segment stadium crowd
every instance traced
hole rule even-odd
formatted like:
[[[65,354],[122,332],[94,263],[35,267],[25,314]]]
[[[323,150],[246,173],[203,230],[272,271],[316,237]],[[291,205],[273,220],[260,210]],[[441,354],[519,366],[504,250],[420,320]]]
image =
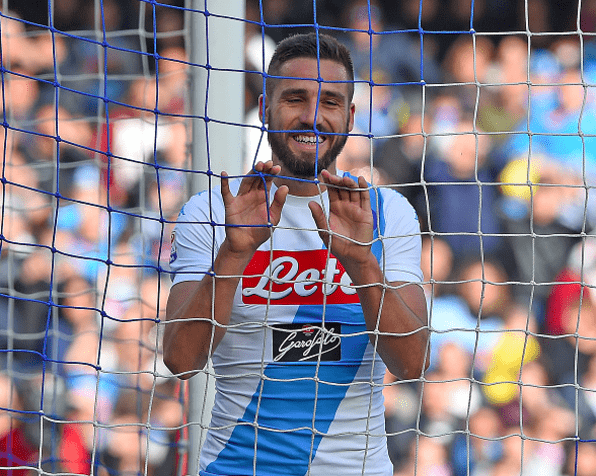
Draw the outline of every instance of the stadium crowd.
[[[582,2],[582,14],[556,10],[557,2],[547,0],[421,1],[317,1],[317,20],[351,48],[357,73],[355,130],[339,160],[339,168],[366,175],[374,184],[396,187],[417,208],[423,230],[423,267],[432,333],[429,371],[418,382],[401,382],[387,374],[385,395],[388,441],[396,476],[591,475],[596,467],[596,215],[593,188],[596,183],[596,98],[591,86],[596,82],[596,40],[576,32],[595,32],[596,2]],[[26,475],[38,470],[84,474],[129,474],[172,475],[184,465],[185,388],[169,375],[159,358],[159,329],[168,289],[169,236],[179,210],[188,195],[189,155],[186,117],[188,56],[184,39],[183,1],[154,7],[156,15],[140,1],[103,0],[100,20],[93,1],[54,1],[53,31],[34,26],[23,11],[5,11],[0,15],[3,130],[2,213],[0,245],[0,474]],[[313,1],[246,0],[246,124],[258,124],[257,99],[262,90],[262,64],[280,39],[313,23]],[[246,128],[245,170],[269,152],[251,128]],[[97,24],[104,25],[108,50],[94,34]]]

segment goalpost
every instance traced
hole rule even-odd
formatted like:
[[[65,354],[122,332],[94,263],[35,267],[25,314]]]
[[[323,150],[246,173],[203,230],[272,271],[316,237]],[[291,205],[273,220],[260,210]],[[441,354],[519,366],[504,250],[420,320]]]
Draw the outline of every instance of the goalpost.
[[[356,83],[357,125],[340,160],[346,170],[367,176],[373,187],[392,187],[412,200],[422,224],[424,289],[428,299],[431,369],[414,382],[400,382],[388,373],[384,385],[388,445],[397,476],[434,474],[459,475],[511,468],[521,474],[549,468],[567,476],[587,476],[583,466],[596,456],[596,365],[596,207],[594,197],[596,100],[593,91],[596,75],[595,16],[587,2],[580,2],[561,32],[535,24],[548,1],[524,0],[516,14],[524,20],[508,31],[477,30],[480,17],[516,1],[464,2],[468,11],[443,29],[437,3],[420,0],[400,3],[399,10],[410,22],[406,28],[383,22],[389,2],[365,0],[347,14],[348,2],[306,0],[300,3],[310,19],[279,17],[283,2],[228,0],[57,0],[21,2],[0,1],[1,214],[0,219],[0,470],[1,474],[197,475],[200,449],[210,424],[215,374],[211,365],[185,383],[173,377],[163,364],[161,344],[170,279],[170,236],[180,208],[190,196],[218,185],[221,170],[238,177],[269,152],[265,130],[245,106],[265,85],[263,74],[274,43],[267,33],[285,36],[296,30],[329,33],[366,52],[388,38],[397,41],[391,50],[375,50],[384,63],[394,65],[404,75],[392,79],[371,58],[359,59]],[[255,29],[257,55],[247,64],[247,31]]]
[[[231,0],[219,1],[191,0],[191,9],[188,13],[190,63],[197,66],[192,68],[190,77],[191,109],[193,118],[191,150],[194,171],[208,171],[208,174],[195,176],[191,189],[196,193],[214,186],[212,174],[218,175],[223,169],[231,175],[238,175],[242,173],[243,159],[243,129],[240,125],[244,120],[244,88],[242,72],[244,68],[244,24],[239,19],[244,18],[244,2]],[[198,374],[189,381],[189,420],[191,424],[189,431],[189,474],[197,474],[200,449],[209,425],[215,390],[213,369],[209,366],[207,372]],[[192,426],[193,421],[201,424]],[[208,123],[203,117],[210,118]],[[209,64],[209,68],[202,67]]]

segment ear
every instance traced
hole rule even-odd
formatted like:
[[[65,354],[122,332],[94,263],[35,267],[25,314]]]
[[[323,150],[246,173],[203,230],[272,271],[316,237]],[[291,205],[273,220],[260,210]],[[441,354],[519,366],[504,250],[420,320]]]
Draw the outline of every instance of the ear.
[[[261,94],[258,99],[258,114],[259,118],[262,123],[267,124],[268,122],[268,102],[266,97]]]
[[[349,107],[349,115],[348,128],[348,132],[351,132],[353,129],[355,121],[355,104],[351,103]]]

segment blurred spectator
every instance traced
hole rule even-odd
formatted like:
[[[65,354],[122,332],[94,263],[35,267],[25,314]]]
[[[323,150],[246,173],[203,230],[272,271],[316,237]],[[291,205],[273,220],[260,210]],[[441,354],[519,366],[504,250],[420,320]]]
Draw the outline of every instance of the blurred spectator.
[[[31,60],[31,44],[25,28],[25,23],[20,15],[16,11],[6,10],[0,19],[1,23],[2,61],[8,68],[20,65],[26,65]]]
[[[159,52],[165,49],[183,47],[185,39],[184,11],[180,9],[171,8],[167,5],[157,5],[155,9],[155,16],[150,9],[146,9],[146,27],[148,31],[153,30],[155,24],[155,39],[151,38],[147,38],[148,51],[153,52],[156,47]],[[120,16],[127,18],[126,14]]]
[[[62,431],[70,405],[69,395],[65,384],[62,378],[54,372],[33,370],[25,374],[21,374],[18,384],[19,397],[22,404],[22,411],[19,415],[21,421],[23,432],[28,442],[37,449],[38,455],[33,464],[29,464],[31,470],[36,469],[52,473],[63,472],[62,463],[57,456],[63,435]],[[52,455],[52,457],[45,457],[45,455]]]
[[[566,309],[582,296],[586,299],[594,300],[594,292],[593,288],[596,284],[596,242],[594,230],[585,239],[576,243],[570,251],[566,265],[557,276],[547,301],[545,326],[545,332],[552,335],[564,334],[567,327],[565,321]]]
[[[414,430],[420,411],[420,393],[417,385],[411,383],[399,381],[396,377],[386,371],[384,382],[383,394],[385,402],[385,423],[389,456],[395,467],[403,463],[407,458],[410,445],[416,437]]]
[[[502,266],[497,262],[476,260],[463,264],[456,274],[455,286],[447,284],[443,295],[432,300],[430,309],[431,345],[431,368],[437,365],[439,352],[443,346],[450,342],[460,345],[474,358],[474,368],[485,370],[499,335],[504,326],[503,317],[511,305],[511,291],[509,287],[507,274]]]
[[[492,82],[490,75],[495,52],[494,45],[488,37],[481,36],[461,35],[452,43],[447,52],[442,64],[445,76],[444,82],[450,86],[448,93],[459,98],[464,112],[468,114],[477,109],[479,118],[484,118],[486,108],[492,109],[494,104],[498,102],[494,89],[479,86]],[[477,124],[482,127],[481,123]]]
[[[568,408],[577,409],[578,436],[585,440],[593,440],[596,436],[596,404],[593,390],[596,384],[596,357],[592,355],[589,360],[585,369],[577,374],[577,382],[580,388],[577,390],[571,386],[566,386],[561,388],[561,392],[567,404]],[[573,378],[572,372],[569,372],[568,379]]]
[[[307,31],[312,31],[312,27],[305,26],[313,23],[313,2],[310,0],[259,0],[262,5],[262,10],[268,26],[264,32],[274,40],[276,44],[284,38],[293,34],[299,33],[303,33]]]
[[[422,417],[420,425],[424,434],[434,437],[438,437],[446,445],[451,444],[456,433],[464,429],[469,416],[479,409],[482,401],[482,393],[478,385],[472,381],[472,354],[459,345],[453,342],[447,342],[440,347],[434,369],[426,374],[426,381],[422,390]]]
[[[426,297],[432,307],[434,299],[439,298],[449,291],[448,286],[454,267],[453,254],[449,245],[443,238],[436,236],[423,235],[422,240],[421,266],[424,277],[424,286]]]
[[[478,125],[488,132],[507,132],[517,127],[520,122],[527,118],[529,89],[527,85],[528,73],[528,53],[527,38],[516,36],[507,36],[500,40],[491,65],[486,74],[487,85],[483,86],[482,92],[487,91],[492,101],[479,109]],[[495,147],[502,141],[504,136],[499,136],[495,141]]]
[[[563,476],[590,476],[596,466],[596,447],[592,441],[587,442],[570,440],[567,443],[566,459]]]
[[[547,334],[562,336],[554,340],[546,339],[544,345],[553,353],[550,361],[550,371],[556,382],[571,384],[577,382],[581,385],[582,389],[578,392],[571,387],[563,387],[561,391],[565,397],[570,408],[578,407],[579,417],[579,433],[586,438],[593,438],[594,428],[596,421],[590,392],[584,392],[583,388],[589,388],[595,380],[594,374],[595,350],[591,340],[585,338],[596,333],[596,314],[593,291],[595,252],[594,240],[592,236],[576,244],[570,255],[568,265],[560,274],[548,300],[547,317],[545,325]]]
[[[537,331],[536,319],[525,307],[519,305],[512,307],[505,317],[504,329],[501,333],[490,357],[488,366],[483,378],[485,384],[482,388],[485,396],[490,404],[500,407],[504,406],[518,398],[519,389],[516,383],[523,365],[538,358],[540,354],[540,346],[537,339],[531,334]]]
[[[141,455],[148,455],[146,438],[142,434],[142,423],[137,413],[137,409],[132,405],[135,401],[134,397],[130,395],[132,401],[126,405],[126,411],[124,414],[124,409],[119,410],[111,422],[112,426],[107,430],[107,445],[101,461],[109,468],[119,474],[136,474],[140,473],[144,470],[145,462],[145,458]],[[123,398],[119,401],[123,402]]]
[[[67,38],[69,53],[60,69],[62,77],[61,84],[67,88],[61,92],[61,103],[72,110],[86,114],[95,114],[99,112],[104,96],[113,101],[120,101],[131,86],[130,78],[142,74],[141,48],[138,31],[122,29],[126,16],[122,13],[127,3],[114,0],[102,0],[101,9],[97,12],[94,3],[82,2],[80,14],[83,21],[81,25],[82,30]],[[102,47],[104,41],[108,44]]]
[[[512,136],[504,151],[510,160],[523,157],[542,155],[547,157],[565,173],[565,178],[559,177],[562,184],[569,185],[568,194],[560,218],[570,229],[578,230],[586,226],[586,218],[584,210],[588,208],[587,218],[589,226],[593,224],[595,218],[591,208],[592,200],[585,187],[593,185],[596,178],[596,141],[593,137],[596,131],[596,109],[593,95],[585,85],[585,78],[577,67],[565,71],[557,78],[556,101],[552,108],[531,110],[528,121],[522,121],[517,129],[518,134]]]
[[[502,414],[506,422],[517,425],[522,424],[527,426],[527,428],[534,429],[539,426],[544,418],[550,418],[549,413],[560,410],[570,411],[566,406],[559,389],[551,379],[551,375],[541,359],[536,359],[523,365],[520,370],[518,402],[503,409]],[[574,424],[573,411],[570,418],[563,418],[565,413],[559,412],[560,423],[567,426],[561,433],[561,438],[574,430]]]
[[[357,128],[366,133],[372,133],[376,138],[394,134],[407,117],[408,103],[419,106],[421,99],[421,89],[420,82],[435,83],[440,82],[441,72],[432,57],[422,56],[420,39],[414,40],[405,32],[399,32],[399,27],[384,24],[382,11],[377,1],[352,0],[345,10],[345,24],[348,30],[346,37],[342,39],[351,52],[357,81],[361,81],[357,86],[355,101],[361,113],[356,123]]]
[[[30,468],[37,464],[38,454],[38,448],[27,436],[23,427],[21,413],[24,409],[14,382],[2,372],[0,376],[0,467],[3,473],[15,476],[26,476],[30,474]]]
[[[154,274],[144,278],[139,288],[139,300],[126,311],[120,318],[112,334],[113,340],[116,346],[118,363],[118,367],[125,375],[125,386],[149,391],[156,382],[160,383],[170,375],[158,357],[161,355],[160,336],[156,320],[163,315],[169,288],[164,278],[161,278]]]
[[[156,166],[180,166],[184,163],[186,171],[190,168],[187,162],[185,129],[180,132],[181,123],[170,121],[161,117],[157,120],[154,110],[161,106],[159,100],[167,101],[163,106],[165,113],[168,107],[180,107],[180,98],[175,88],[175,80],[183,68],[183,64],[174,62],[166,68],[166,75],[172,75],[173,80],[165,90],[163,95],[157,95],[157,85],[155,80],[140,76],[135,79],[123,104],[109,110],[108,119],[103,125],[94,141],[99,143],[98,150],[102,153],[103,181],[109,187],[111,203],[123,207],[134,207],[139,205],[139,199],[143,196],[146,185],[145,178],[155,173]],[[173,114],[177,110],[170,110]],[[164,164],[163,157],[167,159]]]
[[[555,406],[549,409],[548,413],[543,413],[537,422],[531,429],[531,435],[537,439],[534,445],[532,456],[526,464],[524,468],[523,474],[533,475],[538,474],[546,476],[559,476],[563,468],[565,460],[565,450],[564,439],[570,434],[574,432],[575,422],[575,418],[573,412],[567,408],[560,406]]]
[[[449,146],[444,148],[443,155],[427,160],[424,169],[424,177],[427,182],[429,209],[429,226],[432,231],[439,233],[450,245],[457,260],[472,258],[478,259],[482,256],[495,256],[500,250],[502,243],[500,224],[496,214],[498,190],[493,184],[497,179],[490,160],[490,137],[477,128],[471,120],[463,118],[449,132],[455,135],[451,138]]]
[[[186,80],[188,73],[188,56],[184,48],[177,46],[172,46],[165,49],[160,52],[160,59],[158,63],[158,70],[159,96],[157,102],[157,106],[161,113],[166,114],[183,114],[185,110],[187,94]]]
[[[393,25],[385,23],[385,16],[378,1],[358,0],[352,0],[344,10],[345,14],[344,24],[348,31],[348,37],[344,40],[352,54],[355,68],[356,76],[362,80],[369,81],[373,79],[376,71],[383,71],[382,76],[387,78],[389,83],[403,83],[424,81],[428,83],[438,83],[442,75],[437,65],[432,59],[421,55],[419,39],[413,40],[407,33],[398,31],[403,29],[403,25]]]
[[[470,413],[469,424],[469,439],[467,434],[459,434],[455,436],[451,449],[451,458],[453,462],[453,476],[484,476],[490,474],[495,464],[503,455],[503,424],[498,412],[489,406],[481,406],[475,412]]]
[[[430,124],[429,115],[422,116],[421,114],[412,112],[394,135],[377,146],[373,156],[373,164],[387,176],[387,182],[395,185],[395,189],[405,196],[416,209],[421,217],[426,217],[427,213],[426,206],[424,202],[424,189],[420,184],[422,180],[421,174],[423,161],[426,157],[428,141],[426,135],[430,130]]]
[[[120,321],[129,309],[133,307],[138,294],[140,272],[138,267],[141,263],[131,242],[123,241],[113,245],[111,257],[112,263],[110,267],[104,266],[99,271],[96,284],[97,293],[103,296],[102,309],[105,315],[102,325],[108,335],[119,326]]]
[[[63,259],[65,261],[91,282],[95,283],[99,276],[107,266],[106,260],[113,257],[108,255],[123,236],[127,226],[128,218],[125,214],[107,211],[106,191],[99,185],[99,171],[96,167],[90,166],[80,170],[73,182],[73,188],[74,202],[58,209],[56,228],[69,233],[70,239],[65,245],[67,254]]]
[[[574,414],[563,403],[557,389],[552,387],[545,368],[539,361],[533,361],[523,365],[519,382],[520,396],[517,402],[509,406],[509,412],[501,411],[502,418],[507,427],[504,433],[502,458],[494,465],[494,470],[485,474],[498,475],[510,475],[515,474],[532,475],[536,474],[558,476],[563,466],[565,457],[564,438],[574,430]]]
[[[544,324],[546,304],[551,288],[551,284],[565,266],[572,246],[578,239],[569,228],[559,221],[570,191],[560,184],[564,173],[547,161],[542,161],[536,156],[531,162],[524,159],[512,161],[505,167],[500,175],[504,197],[501,208],[502,223],[510,258],[507,263],[512,279],[523,283],[515,288],[519,302],[531,302],[540,326]]]
[[[27,123],[33,119],[35,107],[40,97],[40,83],[35,77],[35,72],[16,63],[4,77],[4,85],[5,97],[4,101],[0,102],[0,108],[5,115],[10,124],[15,128],[22,128]]]
[[[165,463],[169,453],[169,447],[171,443],[172,431],[168,429],[181,425],[182,416],[180,404],[172,399],[172,388],[167,385],[160,385],[155,392],[158,397],[151,401],[148,395],[140,394],[132,389],[125,391],[119,399],[111,426],[106,432],[106,446],[101,455],[102,462],[109,468],[119,474],[131,474],[143,471],[146,463],[148,466],[148,474],[162,474],[171,470],[167,468],[159,468]]]
[[[49,303],[52,278],[51,251],[43,248],[37,248],[23,260],[18,277],[14,284],[16,299],[14,305],[15,318],[13,322],[13,329],[15,333],[13,344],[15,358],[27,371],[33,371],[40,366],[45,357],[62,360],[64,356],[65,348],[63,344],[56,347],[52,345],[57,343],[60,335],[67,332],[61,321],[56,320]]]
[[[574,383],[579,376],[584,374],[592,357],[596,352],[596,343],[589,336],[596,336],[596,309],[590,288],[582,286],[580,281],[567,281],[554,286],[547,310],[547,321],[546,325],[549,332],[556,334],[554,337],[544,338],[541,343],[548,358],[547,362],[549,372],[555,384]]]
[[[46,192],[57,193],[66,198],[73,198],[72,186],[75,181],[75,175],[78,168],[90,161],[89,157],[84,151],[90,142],[91,136],[90,124],[84,119],[73,116],[69,111],[62,107],[56,107],[51,104],[44,104],[35,111],[35,129],[37,134],[27,148],[27,154],[31,158],[29,163],[36,173],[39,179],[39,188]]]
[[[81,24],[82,20],[80,13],[81,4],[82,0],[64,0],[53,4],[53,21],[54,25],[58,30],[65,31],[81,29]]]
[[[452,476],[453,474],[449,461],[447,449],[438,439],[425,436],[420,436],[414,440],[410,446],[410,451],[408,460],[402,465],[396,469],[393,476],[409,476],[413,475],[426,476]]]
[[[485,474],[492,476],[518,476],[523,475],[522,469],[531,453],[531,448],[533,441],[521,437],[517,427],[511,427],[504,430],[504,436],[502,440],[502,453],[501,457]]]

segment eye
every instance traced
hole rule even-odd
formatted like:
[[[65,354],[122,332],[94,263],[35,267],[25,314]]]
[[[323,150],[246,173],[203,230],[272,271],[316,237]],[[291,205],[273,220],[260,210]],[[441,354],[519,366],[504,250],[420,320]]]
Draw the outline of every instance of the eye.
[[[323,101],[323,103],[324,105],[332,107],[335,107],[339,105],[339,103],[337,100],[333,99],[327,99]]]

